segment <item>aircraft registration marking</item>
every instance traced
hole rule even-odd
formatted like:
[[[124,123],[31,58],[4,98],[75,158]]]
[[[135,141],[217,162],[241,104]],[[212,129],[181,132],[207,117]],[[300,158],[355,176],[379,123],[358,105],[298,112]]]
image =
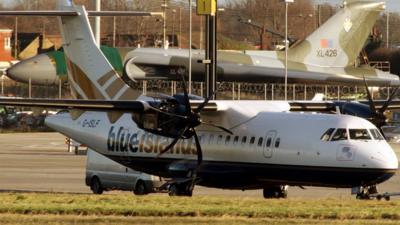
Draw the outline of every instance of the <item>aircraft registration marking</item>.
[[[327,57],[334,58],[332,57],[336,57],[338,56],[338,52],[337,49],[317,49],[317,57],[323,58]]]
[[[79,122],[83,128],[95,128],[99,125],[101,120],[95,119],[85,119],[81,122]]]

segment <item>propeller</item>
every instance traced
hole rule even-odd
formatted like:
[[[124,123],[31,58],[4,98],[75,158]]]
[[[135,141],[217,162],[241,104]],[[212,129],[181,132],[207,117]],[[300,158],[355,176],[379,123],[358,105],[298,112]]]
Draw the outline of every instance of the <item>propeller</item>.
[[[386,125],[386,121],[387,119],[384,113],[388,108],[390,104],[393,100],[395,96],[397,93],[398,89],[397,87],[393,90],[388,99],[381,108],[377,110],[371,94],[368,88],[368,86],[365,77],[363,76],[364,83],[366,90],[368,99],[368,103],[370,110],[372,114],[372,118],[368,118],[368,120],[369,120],[379,128],[382,134],[384,134],[382,131],[382,126]]]
[[[172,119],[167,122],[176,126],[176,124],[184,124],[182,126],[174,137],[173,141],[164,149],[159,153],[157,157],[161,156],[172,149],[177,144],[179,140],[184,139],[188,139],[194,137],[196,147],[197,155],[197,163],[198,165],[196,170],[193,174],[197,174],[197,170],[201,164],[203,159],[203,156],[201,144],[195,128],[201,124],[213,127],[221,130],[232,135],[234,134],[228,129],[220,126],[205,122],[201,120],[200,114],[210,100],[215,94],[215,92],[206,98],[197,108],[192,110],[190,105],[189,96],[186,83],[185,78],[183,74],[181,74],[183,83],[184,94],[183,98],[181,102],[184,106],[184,112],[179,112],[176,114],[169,112],[163,110],[159,108],[151,106],[154,110],[167,116]]]

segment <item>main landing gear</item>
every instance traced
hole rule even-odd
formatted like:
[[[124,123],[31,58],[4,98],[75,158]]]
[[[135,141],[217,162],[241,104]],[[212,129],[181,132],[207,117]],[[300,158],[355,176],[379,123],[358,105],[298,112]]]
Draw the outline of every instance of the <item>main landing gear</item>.
[[[263,190],[263,194],[264,198],[270,199],[274,198],[276,199],[283,198],[287,198],[288,189],[288,185],[279,185],[277,186],[273,186],[265,187]]]
[[[193,193],[193,189],[194,187],[190,182],[180,183],[177,182],[169,184],[168,191],[169,196],[184,196],[191,197]]]

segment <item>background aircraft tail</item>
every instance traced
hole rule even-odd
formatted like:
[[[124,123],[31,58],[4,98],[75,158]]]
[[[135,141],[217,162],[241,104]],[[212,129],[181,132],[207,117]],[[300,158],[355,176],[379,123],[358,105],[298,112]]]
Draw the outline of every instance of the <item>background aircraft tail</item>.
[[[364,0],[345,0],[343,8],[297,46],[289,50],[289,60],[306,64],[311,65],[327,67],[344,67],[353,65],[362,49],[379,15],[385,8],[385,2],[381,2]]]
[[[84,6],[75,6],[71,0],[58,0],[58,10],[73,11],[78,12],[79,16],[63,16],[59,17],[59,24],[64,43],[63,44],[68,72],[68,77],[73,93],[76,98],[87,99],[122,100],[132,100],[137,98],[141,93],[132,89],[123,81],[96,44],[90,24]]]

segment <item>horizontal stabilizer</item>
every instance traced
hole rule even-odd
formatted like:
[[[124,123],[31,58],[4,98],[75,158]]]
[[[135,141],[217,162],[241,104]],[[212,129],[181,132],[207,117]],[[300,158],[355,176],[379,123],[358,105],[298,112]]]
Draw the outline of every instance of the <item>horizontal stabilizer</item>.
[[[78,12],[74,11],[64,11],[52,10],[50,11],[0,11],[0,15],[3,16],[78,16],[79,14]],[[105,17],[110,16],[163,16],[163,12],[152,12],[130,11],[87,11],[89,17],[90,16],[101,16]]]

